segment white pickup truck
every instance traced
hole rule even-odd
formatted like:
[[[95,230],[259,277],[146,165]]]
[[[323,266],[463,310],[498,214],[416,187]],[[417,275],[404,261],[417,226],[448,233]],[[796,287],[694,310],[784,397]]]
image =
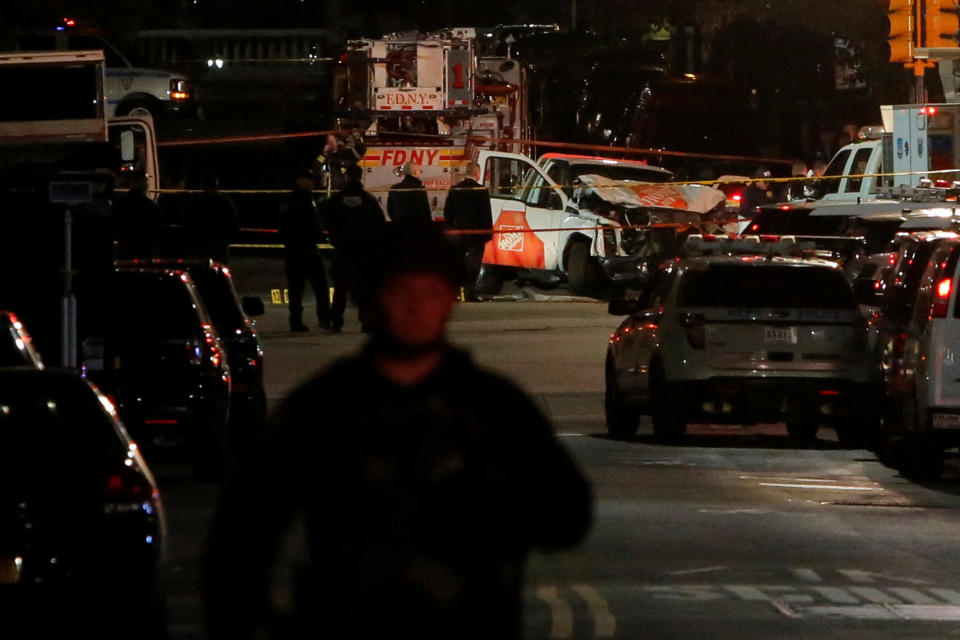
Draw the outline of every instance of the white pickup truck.
[[[606,298],[620,288],[636,283],[646,275],[647,254],[664,239],[654,237],[653,230],[633,227],[659,223],[688,223],[725,202],[721,191],[697,185],[663,185],[674,177],[669,171],[637,161],[562,154],[546,154],[536,162],[521,154],[479,150],[477,157],[484,185],[490,189],[494,237],[485,248],[479,286],[481,293],[497,293],[505,279],[514,278],[549,286],[566,282],[572,294]]]

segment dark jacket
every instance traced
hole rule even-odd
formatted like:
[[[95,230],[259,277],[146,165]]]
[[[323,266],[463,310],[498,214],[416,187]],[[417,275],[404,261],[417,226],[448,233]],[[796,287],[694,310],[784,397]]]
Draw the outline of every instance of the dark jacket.
[[[123,259],[160,257],[162,226],[162,213],[157,203],[140,191],[132,190],[119,196],[115,201],[112,212],[112,220],[115,238],[117,242],[116,253],[117,258]]]
[[[489,191],[471,178],[467,178],[452,186],[448,194],[444,209],[445,224],[449,229],[460,230],[492,230],[492,218]],[[464,234],[451,236],[456,244],[467,245],[484,244],[492,238],[492,234]]]
[[[391,187],[388,194],[387,207],[390,220],[396,223],[407,224],[427,224],[433,221],[427,194],[422,182],[414,176],[405,176],[403,180]]]
[[[752,183],[744,189],[740,209],[740,214],[742,217],[751,218],[756,214],[756,207],[765,205],[775,203],[776,199],[772,185],[768,185],[767,189],[762,189],[756,183]]]
[[[329,234],[330,240],[337,252],[355,253],[362,247],[365,237],[385,222],[383,211],[376,199],[364,190],[362,183],[358,181],[350,181],[344,188],[331,196],[324,206],[324,227]]]
[[[278,218],[278,231],[285,248],[285,256],[288,262],[311,258],[317,255],[317,243],[322,237],[322,226],[319,213],[311,191],[305,191],[295,190],[288,195],[286,200],[281,207]]]
[[[237,210],[232,201],[228,196],[215,190],[208,190],[194,196],[187,207],[181,227],[185,255],[192,257],[209,258],[222,262],[229,261],[229,246],[239,229],[239,219]]]
[[[244,638],[267,615],[270,563],[293,516],[302,514],[309,561],[297,582],[291,637],[310,637],[322,629],[325,637],[358,640],[515,640],[520,637],[523,564],[530,550],[568,547],[584,539],[592,519],[592,493],[590,485],[532,401],[512,383],[477,368],[467,354],[450,348],[443,362],[427,379],[411,387],[397,387],[372,367],[378,351],[370,346],[360,355],[341,360],[288,395],[274,417],[270,437],[224,487],[203,555],[205,610],[211,640]]]

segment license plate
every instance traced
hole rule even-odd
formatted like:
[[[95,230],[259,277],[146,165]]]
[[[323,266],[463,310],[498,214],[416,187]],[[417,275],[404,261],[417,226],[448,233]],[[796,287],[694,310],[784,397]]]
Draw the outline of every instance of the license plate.
[[[797,334],[796,327],[764,327],[764,342],[768,344],[797,344]]]
[[[960,430],[960,414],[934,413],[932,419],[932,424],[934,428]]]
[[[19,583],[21,576],[21,569],[22,561],[18,558],[0,557],[0,585],[9,585]]]

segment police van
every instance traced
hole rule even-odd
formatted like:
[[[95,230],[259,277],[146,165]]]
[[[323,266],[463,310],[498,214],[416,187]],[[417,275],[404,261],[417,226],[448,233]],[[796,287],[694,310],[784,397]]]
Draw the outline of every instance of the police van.
[[[155,122],[165,122],[175,118],[195,118],[201,115],[193,87],[188,77],[180,73],[165,70],[137,67],[96,29],[79,26],[73,19],[64,19],[56,28],[40,28],[18,29],[14,31],[11,41],[0,40],[0,49],[19,51],[90,50],[103,50],[106,63],[104,87],[107,116],[150,115]]]

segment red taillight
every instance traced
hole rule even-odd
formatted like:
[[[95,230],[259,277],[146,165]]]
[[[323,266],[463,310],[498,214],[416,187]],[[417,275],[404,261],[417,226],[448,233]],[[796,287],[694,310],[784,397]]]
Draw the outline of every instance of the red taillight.
[[[157,496],[155,489],[145,476],[136,471],[131,467],[126,467],[122,470],[111,474],[105,488],[105,511],[114,513],[121,512],[138,511],[145,508],[153,508],[143,504],[150,504]]]
[[[787,211],[792,209],[791,205],[790,205],[785,204],[780,206],[780,209],[784,211]]]
[[[949,299],[952,288],[952,279],[947,278],[941,280],[936,287],[936,297],[931,306],[931,317],[940,318],[946,317],[949,303]]]
[[[693,314],[687,313],[681,315],[679,319],[680,323],[685,329],[688,342],[692,347],[699,349],[705,348],[705,335],[704,316],[701,314]]]
[[[734,194],[732,197],[733,200],[738,202],[742,201],[742,194],[741,194],[737,193],[739,194]]]
[[[750,226],[750,230],[753,231],[757,231],[759,228],[759,224],[754,224]]]

